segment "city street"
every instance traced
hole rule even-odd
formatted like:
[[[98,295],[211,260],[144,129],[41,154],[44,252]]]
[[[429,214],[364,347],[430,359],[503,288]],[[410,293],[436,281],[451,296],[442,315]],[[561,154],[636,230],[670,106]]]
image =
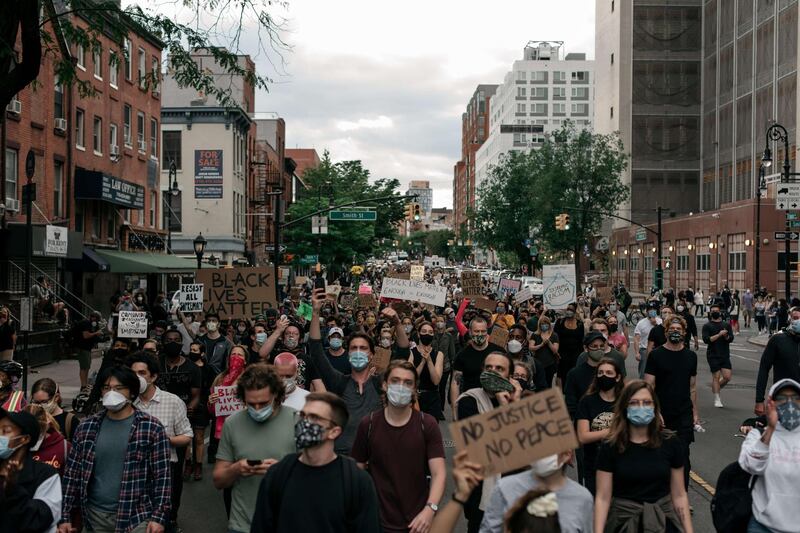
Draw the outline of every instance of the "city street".
[[[749,341],[754,335],[752,331],[743,328],[741,335],[737,336],[731,347],[734,379],[721,393],[725,408],[713,408],[713,397],[710,390],[710,375],[705,357],[705,346],[701,343],[698,353],[698,391],[699,409],[706,433],[696,433],[696,440],[691,449],[692,468],[693,474],[689,492],[690,502],[694,510],[693,520],[696,531],[712,531],[710,505],[713,489],[720,471],[731,462],[736,461],[743,438],[736,436],[741,422],[752,415],[758,364],[762,347]],[[212,466],[205,464],[204,469],[204,479],[200,482],[193,481],[185,483],[179,522],[184,531],[224,531],[226,526],[224,506],[221,493],[214,488],[211,479]],[[66,406],[78,391],[77,362],[69,360],[37,368],[30,378],[32,382],[42,376],[48,376],[60,382]],[[450,441],[447,425],[441,425],[445,441],[448,465],[452,465],[452,457],[455,451]],[[636,360],[630,354],[627,360],[628,376],[634,376],[636,371]],[[452,483],[448,475],[448,486],[445,495],[452,494]],[[100,359],[94,359],[92,367],[94,371],[99,367]],[[698,319],[698,330],[705,323],[705,319]],[[575,477],[575,470],[569,469],[570,477]],[[462,518],[459,531],[466,525]]]

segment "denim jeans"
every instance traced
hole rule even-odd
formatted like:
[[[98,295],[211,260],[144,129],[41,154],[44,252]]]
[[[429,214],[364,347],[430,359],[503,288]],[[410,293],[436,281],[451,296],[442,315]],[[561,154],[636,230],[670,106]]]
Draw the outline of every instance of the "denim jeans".
[[[646,366],[646,348],[639,348],[640,359],[638,363],[638,367],[639,379],[644,379],[645,370]]]
[[[747,533],[772,533],[772,531],[758,522],[754,517],[751,517],[750,521],[747,528]]]

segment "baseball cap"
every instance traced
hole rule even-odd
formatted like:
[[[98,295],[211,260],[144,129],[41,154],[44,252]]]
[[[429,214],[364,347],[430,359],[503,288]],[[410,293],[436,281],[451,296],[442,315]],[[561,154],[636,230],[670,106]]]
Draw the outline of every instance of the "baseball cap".
[[[338,327],[332,327],[328,332],[328,337],[332,336],[334,334],[338,334],[344,338],[344,334],[342,329]]]
[[[0,408],[0,420],[7,418],[13,423],[21,429],[21,435],[30,435],[30,440],[29,445],[31,446],[37,443],[40,433],[40,429],[38,421],[31,413],[25,412],[10,412]]]
[[[780,380],[772,385],[769,391],[769,397],[772,398],[780,390],[787,387],[790,387],[794,389],[800,394],[800,383],[794,380],[787,378]]]
[[[592,342],[599,339],[606,340],[603,334],[597,331],[591,331],[584,336],[583,342],[584,346],[588,346]]]

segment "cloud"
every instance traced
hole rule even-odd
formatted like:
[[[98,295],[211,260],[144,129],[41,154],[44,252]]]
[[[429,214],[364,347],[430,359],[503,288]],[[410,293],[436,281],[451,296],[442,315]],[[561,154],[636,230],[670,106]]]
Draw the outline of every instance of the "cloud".
[[[374,119],[360,119],[356,122],[344,120],[337,122],[336,126],[339,131],[345,132],[363,129],[381,129],[392,128],[394,125],[392,119],[384,115],[381,115]]]

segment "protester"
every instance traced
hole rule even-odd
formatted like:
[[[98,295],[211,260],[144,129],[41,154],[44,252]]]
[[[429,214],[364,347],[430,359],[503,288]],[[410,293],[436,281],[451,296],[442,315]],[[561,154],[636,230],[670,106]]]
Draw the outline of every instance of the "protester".
[[[446,472],[442,437],[435,417],[413,409],[413,403],[419,387],[416,369],[411,362],[396,360],[390,363],[384,374],[383,390],[386,400],[384,411],[376,411],[363,418],[359,424],[351,454],[362,469],[367,469],[374,482],[380,504],[382,528],[388,532],[426,531],[430,526],[444,492]],[[427,335],[421,327],[420,337]]]
[[[653,326],[653,327],[648,334],[648,339],[646,357],[656,348],[662,346],[667,342],[666,329],[666,324],[673,313],[673,309],[668,305],[664,305],[659,310],[661,321]]]
[[[32,459],[52,466],[62,476],[66,467],[66,459],[71,446],[60,432],[59,424],[41,405],[30,404],[22,410],[31,414],[36,418],[40,431],[37,442],[30,447],[30,451]]]
[[[590,331],[583,340],[587,356],[568,373],[564,390],[565,402],[571,417],[574,421],[579,401],[587,392],[597,376],[597,368],[600,362],[606,356],[607,341],[601,333],[596,331]],[[620,359],[613,357],[608,357],[614,360],[619,369],[624,363],[624,358],[620,364]]]
[[[462,392],[480,387],[480,376],[484,369],[484,361],[488,354],[495,351],[504,352],[504,349],[489,342],[488,329],[488,323],[484,318],[476,317],[471,320],[469,326],[470,339],[468,344],[457,354],[453,364],[454,375],[450,393],[451,403],[455,413],[457,401]]]
[[[771,337],[767,343],[761,356],[756,384],[755,414],[761,416],[765,415],[764,397],[770,372],[773,372],[773,383],[789,378],[800,383],[800,307],[793,307],[790,312],[791,321],[789,327],[785,328],[782,332]]]
[[[682,318],[683,318],[686,323],[687,330],[685,343],[688,348],[692,341],[694,342],[694,349],[695,351],[699,350],[699,344],[698,331],[694,315],[691,313],[687,305],[681,302],[676,305],[676,314]]]
[[[233,343],[219,331],[220,325],[220,321],[219,316],[215,313],[207,313],[205,319],[206,334],[198,336],[197,340],[203,343],[205,347],[206,360],[213,370],[215,374],[219,374],[228,367],[228,357],[233,347]]]
[[[288,454],[294,452],[294,436],[295,410],[282,406],[285,395],[285,388],[283,382],[272,366],[261,363],[249,366],[240,376],[237,383],[237,396],[247,409],[237,412],[228,417],[223,428],[213,475],[215,487],[219,489],[232,488],[232,497],[228,532],[245,533],[251,530],[252,513],[257,504],[257,496],[262,478],[270,468]]]
[[[721,390],[732,379],[732,369],[730,351],[730,344],[734,339],[734,334],[731,325],[727,322],[723,321],[721,308],[720,304],[715,303],[710,306],[710,314],[709,321],[702,327],[702,338],[707,347],[707,359],[712,377],[711,388],[714,395],[714,407],[722,408],[723,404],[720,397]]]
[[[68,459],[63,481],[63,501],[59,533],[72,533],[73,529],[70,518],[74,509],[80,509],[84,525],[91,531],[98,533],[114,533],[118,531],[137,533],[162,533],[170,520],[170,497],[171,487],[169,441],[161,422],[131,405],[139,395],[140,379],[129,367],[114,366],[105,370],[98,378],[102,392],[103,411],[88,418],[79,424]]]
[[[507,313],[507,305],[502,302],[498,302],[496,307],[495,312],[492,316],[492,323],[497,326],[503,329],[510,329],[515,323],[514,317],[511,314]]]
[[[679,440],[670,432],[661,430],[659,402],[652,387],[646,381],[634,380],[625,386],[617,402],[609,434],[599,447],[597,460],[596,495],[594,514],[594,532],[625,532],[638,530],[693,533],[687,494],[684,485],[684,454]]]
[[[621,370],[623,379],[627,377],[625,366],[625,361],[628,354],[616,350],[610,343],[610,336],[607,322],[603,319],[597,318],[592,320],[589,333],[593,332],[600,333],[605,340],[603,347],[604,357],[613,359]],[[586,361],[589,355],[588,351],[584,350],[579,356],[576,363],[576,367]]]
[[[54,531],[61,514],[62,494],[61,480],[56,469],[45,463],[32,459],[31,448],[38,444],[41,432],[37,419],[30,412],[11,412],[0,408],[0,532],[44,532]]]
[[[446,400],[450,397],[448,395],[453,365],[456,355],[456,347],[454,334],[447,330],[447,321],[445,315],[440,315],[434,320],[435,329],[433,345],[433,350],[443,354],[443,361],[442,376],[438,386],[439,392],[439,400],[441,408],[444,409]],[[443,416],[440,420],[444,420]]]
[[[14,361],[0,360],[0,408],[10,412],[18,412],[27,404],[22,391],[13,389],[22,377],[23,371],[22,365],[18,362]]]
[[[0,360],[12,361],[17,340],[16,330],[10,319],[10,313],[8,308],[0,306]]]
[[[800,501],[797,495],[797,486],[800,479],[800,460],[797,455],[800,442],[800,383],[791,379],[780,379],[770,388],[766,411],[767,425],[763,430],[755,428],[747,434],[739,455],[739,464],[744,471],[754,476],[754,482],[751,486],[752,502],[752,515],[747,531],[751,533],[787,532],[797,530],[797,507]]]
[[[228,366],[225,372],[218,375],[211,384],[211,392],[208,399],[208,410],[214,417],[214,430],[210,438],[208,454],[208,461],[210,464],[214,462],[217,446],[222,433],[223,425],[226,419],[230,415],[220,415],[216,414],[216,404],[218,401],[218,394],[214,390],[217,386],[226,387],[236,385],[237,381],[244,370],[246,365],[246,358],[247,348],[238,344],[231,349]]]
[[[183,479],[187,481],[192,478],[196,481],[202,480],[202,460],[205,443],[205,430],[209,426],[210,418],[208,407],[208,400],[213,381],[216,377],[204,357],[204,344],[194,340],[189,347],[188,358],[200,369],[201,379],[200,392],[197,405],[191,412],[187,411],[194,435],[191,447],[191,454],[186,457]]]
[[[282,404],[298,411],[305,405],[305,398],[310,392],[298,386],[297,381],[298,363],[295,356],[289,352],[283,352],[276,357],[274,361],[275,368],[277,373],[284,383],[286,394]]]
[[[621,353],[627,358],[629,344],[627,336],[623,331],[620,331],[618,319],[612,314],[606,319],[608,330],[608,341],[609,345]]]
[[[79,421],[77,417],[74,413],[68,413],[63,410],[61,406],[61,397],[60,390],[55,381],[49,378],[42,378],[33,383],[31,390],[31,403],[39,405],[53,417],[58,427],[58,429],[67,440],[71,442]]]
[[[557,322],[554,327],[554,332],[558,335],[559,345],[559,359],[557,373],[559,387],[565,387],[567,373],[576,365],[577,359],[582,351],[584,332],[585,331],[583,322],[579,320],[576,315],[577,311],[577,304],[571,303],[567,307],[564,313],[564,317]]]
[[[537,322],[537,328],[533,334],[529,343],[529,349],[534,354],[534,358],[543,365],[545,373],[545,379],[548,388],[552,386],[553,382],[553,378],[557,373],[559,358],[559,338],[557,333],[553,332],[551,320],[546,315],[542,315]]]
[[[638,365],[638,374],[640,379],[644,379],[648,350],[648,342],[649,334],[653,327],[661,323],[661,320],[659,316],[657,306],[652,303],[648,305],[647,316],[639,320],[634,330],[634,348],[639,351],[635,355]]]
[[[323,383],[314,364],[309,362],[305,343],[302,342],[301,327],[298,323],[293,323],[287,317],[283,316],[278,320],[274,331],[259,349],[259,355],[263,361],[273,362],[278,353],[289,352],[296,356],[298,362],[297,383],[301,387],[311,391],[324,391]]]
[[[617,364],[613,359],[604,358],[599,361],[594,379],[586,393],[579,401],[575,417],[577,429],[577,437],[583,448],[584,485],[594,496],[595,490],[596,457],[600,441],[608,437],[609,431],[613,417],[615,403],[624,386],[624,380]]]
[[[357,467],[355,461],[334,451],[334,443],[348,424],[348,410],[344,401],[331,392],[309,394],[294,429],[294,445],[301,453],[288,455],[269,469],[260,484],[252,518],[251,533],[293,533],[319,530],[322,524],[330,531],[346,531],[367,532],[380,531],[379,508],[375,489],[369,475]],[[317,314],[324,298],[323,289],[318,289],[313,296],[314,309]],[[319,357],[323,357],[319,330],[314,338],[312,334],[311,351],[319,351]],[[320,322],[313,317],[311,330]],[[313,494],[313,505],[309,505],[309,494]]]
[[[79,365],[79,376],[81,389],[88,389],[89,385],[88,380],[88,376],[91,365],[92,350],[97,346],[98,340],[102,338],[104,334],[103,330],[99,326],[101,318],[100,313],[96,311],[92,311],[87,318],[77,323],[74,327],[74,345]]]
[[[428,322],[423,322],[418,326],[419,336],[419,343],[410,350],[409,360],[415,367],[419,382],[415,384],[417,391],[417,401],[421,410],[439,420],[444,420],[439,393],[439,384],[442,378],[445,357],[442,352],[434,351],[434,326]]]
[[[335,369],[343,374],[350,374],[350,366],[344,346],[344,332],[339,326],[329,328],[327,333],[328,347],[326,354],[331,364]]]

